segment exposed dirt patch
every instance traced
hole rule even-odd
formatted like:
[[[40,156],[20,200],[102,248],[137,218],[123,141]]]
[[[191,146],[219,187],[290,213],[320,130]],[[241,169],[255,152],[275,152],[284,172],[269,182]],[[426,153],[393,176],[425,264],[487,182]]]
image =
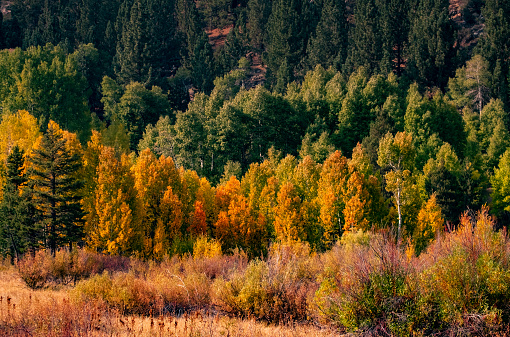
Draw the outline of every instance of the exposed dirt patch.
[[[469,0],[450,0],[449,12],[451,18],[458,28],[458,34],[457,43],[461,50],[465,48],[471,50],[478,42],[483,32],[484,26],[480,11],[480,8],[477,8],[472,5],[473,2]]]
[[[224,45],[227,36],[232,29],[234,25],[229,25],[229,26],[222,28],[218,28],[210,30],[206,30],[209,40],[209,42],[212,46],[213,50],[215,50]]]
[[[251,63],[250,71],[248,77],[245,83],[245,87],[248,89],[253,88],[264,83],[266,78],[265,76],[267,71],[266,66],[262,64],[262,58],[260,54],[251,52],[246,55],[248,59]]]

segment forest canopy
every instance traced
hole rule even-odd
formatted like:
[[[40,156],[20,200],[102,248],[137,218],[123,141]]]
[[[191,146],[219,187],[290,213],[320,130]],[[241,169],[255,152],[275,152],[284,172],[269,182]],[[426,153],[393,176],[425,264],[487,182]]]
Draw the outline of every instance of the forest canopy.
[[[419,254],[434,240],[434,232],[455,230],[464,212],[480,210],[487,203],[499,227],[507,226],[510,216],[510,140],[508,112],[510,108],[510,4],[496,0],[468,0],[452,9],[448,0],[324,0],[311,2],[304,0],[193,1],[189,0],[69,0],[63,1],[15,0],[5,5],[0,34],[0,185],[0,251],[5,256],[16,257],[38,249],[81,246],[114,255],[136,255],[149,260],[190,251],[196,238],[205,235],[219,240],[224,251],[240,248],[253,257],[265,255],[271,242],[307,242],[315,251],[329,250],[346,232],[387,230]]]

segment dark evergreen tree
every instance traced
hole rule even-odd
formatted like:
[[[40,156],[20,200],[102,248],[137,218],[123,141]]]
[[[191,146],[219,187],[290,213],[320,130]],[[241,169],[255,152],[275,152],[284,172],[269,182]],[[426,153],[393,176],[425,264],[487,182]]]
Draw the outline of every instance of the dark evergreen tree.
[[[14,263],[14,259],[19,257],[23,252],[24,245],[23,241],[22,230],[23,221],[20,212],[20,205],[22,201],[20,197],[19,190],[20,186],[27,181],[23,173],[23,152],[16,145],[8,157],[6,175],[6,182],[3,189],[3,197],[0,206],[0,246],[2,250],[2,255],[11,257],[11,263]]]
[[[127,17],[118,19],[119,27],[118,34],[119,38],[114,62],[116,75],[120,83],[126,84],[137,82],[147,85],[160,83],[159,79],[171,74],[178,63],[179,46],[175,36],[177,24],[174,15],[174,4],[172,0],[134,0],[128,13],[125,6],[119,11],[119,15],[128,15]]]
[[[266,28],[269,17],[271,13],[271,1],[267,0],[249,0],[248,5],[248,33],[250,41],[251,47],[256,51],[260,52],[264,50],[267,40],[266,32]]]
[[[44,0],[18,0],[13,2],[11,6],[10,5],[12,19],[16,24],[20,31],[19,46],[23,45],[25,46],[29,45],[27,41],[30,37],[32,35],[31,32],[35,31],[38,25],[39,17],[42,13],[42,9],[44,6]]]
[[[354,9],[354,27],[350,30],[348,55],[345,70],[348,75],[360,67],[364,67],[370,74],[379,72],[379,65],[382,55],[382,45],[381,32],[378,23],[379,14],[374,0],[357,0]]]
[[[405,54],[408,43],[410,22],[409,15],[415,1],[411,0],[376,0],[376,4],[379,12],[379,24],[382,41],[382,58],[380,68],[383,73],[387,73],[393,71],[400,77],[405,63]]]
[[[510,51],[510,2],[503,0],[486,0],[482,12],[485,22],[484,33],[478,47],[481,54],[489,63],[489,70],[493,75],[492,86],[493,96],[500,98],[507,107],[509,103],[508,78],[510,73],[509,69]]]
[[[344,0],[325,0],[322,6],[322,12],[314,34],[310,40],[307,48],[308,54],[308,60],[310,68],[314,68],[318,63],[325,68],[332,66],[338,69],[345,61],[347,53],[348,33],[348,25],[346,13],[346,6]]]
[[[6,43],[5,44],[4,28],[3,15],[1,11],[0,12],[0,49],[2,49],[5,47]]]
[[[304,0],[277,0],[273,2],[272,11],[267,26],[268,41],[267,44],[267,53],[265,54],[264,61],[267,65],[267,79],[272,86],[278,83],[278,75],[288,76],[288,80],[280,78],[278,85],[280,88],[283,82],[292,81],[299,75],[305,76],[300,71],[304,64],[306,53],[306,48],[311,32],[315,30],[317,14],[317,7],[315,3]],[[286,61],[288,69],[280,69]]]
[[[463,192],[457,177],[453,173],[446,169],[444,163],[440,163],[442,164],[434,170],[435,171],[430,173],[428,178],[425,183],[425,189],[429,195],[436,194],[438,204],[440,205],[443,214],[446,220],[452,223],[457,223],[459,220],[462,213],[466,210],[466,206],[463,202]]]
[[[194,85],[198,90],[209,94],[213,88],[213,84],[216,73],[215,72],[215,66],[213,52],[207,36],[204,31],[204,33],[200,35],[199,39],[196,43],[191,61],[191,71],[192,81]]]
[[[209,43],[207,34],[205,32],[203,22],[193,0],[179,0],[177,4],[179,30],[185,42],[186,47],[182,49],[181,58],[182,56],[182,65],[190,72],[190,76],[194,86],[199,90],[208,93],[213,89],[213,82],[216,75],[212,48]]]
[[[34,184],[36,208],[41,212],[41,224],[45,227],[46,238],[46,245],[54,255],[57,248],[67,244],[71,248],[73,243],[79,242],[83,237],[83,229],[82,225],[84,214],[81,205],[82,198],[80,193],[83,183],[78,176],[78,172],[82,165],[80,156],[70,151],[67,146],[67,142],[57,124],[51,121],[39,145],[34,151],[31,159],[32,165],[31,178]]]
[[[42,235],[42,229],[37,223],[37,213],[34,207],[30,188],[27,184],[27,177],[24,172],[24,155],[22,150],[15,146],[8,157],[7,161],[6,182],[3,189],[3,198],[0,204],[0,245],[3,255],[9,255],[12,263],[17,258],[28,250],[34,252],[39,245]]]
[[[109,48],[108,42],[105,38],[105,34],[107,30],[108,23],[114,22],[117,16],[120,6],[121,0],[112,0],[108,1],[96,0],[79,0],[79,16],[75,24],[76,28],[76,37],[79,42],[85,44],[92,43],[97,49],[104,50]]]
[[[454,46],[455,42],[455,32],[453,24],[449,16],[449,0],[420,0],[416,11],[412,17],[410,31],[407,69],[407,73],[411,80],[417,82],[423,86],[444,88],[447,84],[449,78],[453,76],[455,68],[455,60],[456,50]]]
[[[235,25],[227,36],[224,46],[219,51],[216,58],[218,67],[217,74],[222,75],[236,68],[237,68],[240,59],[246,55],[246,47],[248,46],[245,17],[243,13],[241,13]]]

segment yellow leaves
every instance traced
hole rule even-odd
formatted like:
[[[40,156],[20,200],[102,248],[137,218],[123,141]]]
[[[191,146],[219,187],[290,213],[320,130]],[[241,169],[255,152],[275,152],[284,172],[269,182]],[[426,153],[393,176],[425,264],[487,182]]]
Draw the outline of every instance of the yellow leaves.
[[[275,221],[274,223],[275,233],[278,240],[284,242],[297,241],[306,239],[303,234],[303,225],[301,215],[301,201],[294,186],[291,182],[288,182],[283,185],[278,193],[277,200],[277,204],[275,208]]]
[[[160,208],[160,217],[159,221],[163,224],[165,231],[168,236],[172,238],[180,235],[181,230],[183,222],[182,204],[177,195],[173,193],[172,189],[169,185],[165,192],[161,201]]]
[[[434,240],[435,236],[444,226],[444,219],[442,215],[441,207],[437,203],[436,196],[434,193],[418,212],[417,225],[415,231],[414,240],[415,246],[415,250],[418,254],[422,251]]]
[[[0,124],[0,162],[5,164],[12,148],[16,145],[25,152],[25,155],[29,155],[33,147],[37,140],[41,135],[37,119],[24,110],[20,110],[13,114],[3,114],[1,123]]]
[[[212,258],[217,257],[222,255],[221,245],[217,240],[213,239],[209,239],[205,236],[201,236],[194,242],[193,249],[193,258]]]
[[[347,183],[347,189],[344,197],[345,203],[345,207],[343,211],[344,219],[345,223],[343,229],[345,231],[358,230],[356,229],[368,230],[369,221],[365,218],[367,209],[366,204],[370,201],[368,191],[364,188],[363,175],[357,172],[354,172],[349,179]]]
[[[12,114],[3,113],[0,125],[0,170],[7,165],[7,159],[13,148],[17,146],[24,151],[26,157],[30,155],[31,151],[41,134],[38,127],[37,119],[24,110],[21,110],[16,113]],[[2,193],[5,176],[0,175],[0,199]],[[25,160],[25,167],[28,163]]]
[[[321,175],[318,188],[318,201],[320,208],[320,223],[324,230],[324,238],[323,240],[326,245],[332,245],[336,240],[340,238],[342,218],[342,211],[345,206],[342,197],[348,175],[348,171],[347,158],[342,155],[340,151],[335,151],[323,164]]]
[[[114,149],[109,147],[102,147],[98,158],[99,162],[97,168],[97,185],[95,186],[93,208],[87,218],[87,222],[86,227],[89,233],[89,244],[93,249],[104,250],[111,254],[126,254],[134,249],[133,244],[134,238],[136,234],[136,229],[133,225],[134,217],[133,211],[134,207],[134,199],[133,180],[130,176],[129,165],[125,159],[121,160],[117,159]]]

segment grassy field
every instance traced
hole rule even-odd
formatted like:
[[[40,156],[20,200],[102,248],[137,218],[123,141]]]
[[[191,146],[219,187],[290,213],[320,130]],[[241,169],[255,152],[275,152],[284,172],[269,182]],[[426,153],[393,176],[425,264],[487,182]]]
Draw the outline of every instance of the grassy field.
[[[24,284],[15,268],[4,266],[0,272],[0,336],[143,336],[229,336],[233,337],[254,336],[290,336],[317,337],[338,336],[338,333],[330,329],[322,329],[307,325],[270,325],[250,319],[240,319],[214,314],[205,314],[200,311],[176,317],[172,315],[151,316],[125,315],[121,314],[119,310],[110,308],[100,301],[76,302],[69,295],[70,285],[38,290],[31,290]]]

